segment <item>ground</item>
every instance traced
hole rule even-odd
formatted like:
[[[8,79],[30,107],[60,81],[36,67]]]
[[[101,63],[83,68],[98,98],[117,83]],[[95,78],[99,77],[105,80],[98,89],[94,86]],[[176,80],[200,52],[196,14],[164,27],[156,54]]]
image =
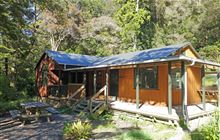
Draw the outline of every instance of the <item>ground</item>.
[[[183,135],[183,131],[176,128],[176,127],[148,121],[143,120],[139,120],[129,117],[125,115],[115,115],[110,119],[103,119],[105,120],[95,119],[91,120],[93,126],[92,137],[91,139],[117,139],[133,139],[133,137],[142,137],[146,139],[157,139],[161,140],[172,139],[180,139]],[[65,122],[71,121],[75,120],[73,116],[60,114],[53,116],[53,122],[37,122],[29,124],[22,126],[16,126],[6,129],[0,131],[0,139],[21,140],[29,139],[33,139],[58,140],[63,139],[63,135],[62,130]]]
[[[0,131],[0,139],[19,140],[39,139],[42,140],[59,140],[63,138],[62,129],[65,121],[70,121],[74,120],[73,116],[69,115],[56,115],[54,116],[53,117],[53,121],[49,122],[39,122],[35,123],[27,124],[23,126],[20,125],[16,126],[6,129]]]

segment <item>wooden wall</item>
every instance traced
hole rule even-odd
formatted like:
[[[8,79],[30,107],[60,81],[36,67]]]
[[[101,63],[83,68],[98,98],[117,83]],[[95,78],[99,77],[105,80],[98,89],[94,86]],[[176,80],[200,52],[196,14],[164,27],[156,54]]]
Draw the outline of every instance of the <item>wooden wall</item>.
[[[187,101],[188,99],[188,104],[194,104],[201,103],[201,98],[198,92],[197,92],[200,88],[201,90],[201,82],[202,84],[201,77],[201,68],[199,67],[193,67],[195,66],[191,67],[193,66],[187,68],[187,77],[188,85],[187,83],[188,88],[187,93],[188,91]]]
[[[168,99],[167,94],[168,87],[167,89],[168,84],[167,79],[168,81],[168,68],[167,64],[160,64],[158,67],[158,89],[140,89],[140,102],[145,103],[153,105],[166,106]],[[134,85],[134,70],[135,69],[132,68],[128,69],[123,69],[119,70],[119,100],[127,101],[128,102],[135,102],[136,96],[136,91]],[[192,104],[199,103],[201,102],[201,98],[197,92],[197,90],[201,88],[201,71],[199,67],[188,67],[187,70],[188,76],[187,74],[188,90],[187,88],[188,94],[188,104]],[[172,104],[175,105],[181,105],[181,96],[182,98],[181,89],[173,89],[172,94]]]
[[[42,58],[42,59],[36,68],[35,78],[36,88],[37,91],[40,96],[47,96],[47,92],[48,90],[47,86],[42,85],[43,81],[42,83],[42,71],[43,65],[47,64],[48,66],[49,71],[48,72],[48,85],[58,85],[59,83],[59,77],[52,71],[55,70],[55,65],[56,65],[54,61],[50,58],[45,55]]]
[[[167,101],[167,74],[168,72],[167,65],[160,65],[158,68],[158,84],[159,88],[157,89],[140,89],[140,100],[142,103],[146,103],[154,105],[159,105],[163,106],[166,105]],[[119,70],[119,99],[127,101],[130,101],[134,102],[135,100],[135,96],[136,94],[134,84],[134,69],[130,68],[132,69],[123,69]]]

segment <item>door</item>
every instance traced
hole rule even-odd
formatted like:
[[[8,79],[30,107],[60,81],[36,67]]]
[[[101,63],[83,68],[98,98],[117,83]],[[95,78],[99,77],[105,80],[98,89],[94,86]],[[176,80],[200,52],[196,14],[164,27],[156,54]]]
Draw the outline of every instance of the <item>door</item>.
[[[110,94],[108,95],[112,96],[116,96],[117,97],[118,96],[119,82],[119,71],[117,70],[110,70]]]

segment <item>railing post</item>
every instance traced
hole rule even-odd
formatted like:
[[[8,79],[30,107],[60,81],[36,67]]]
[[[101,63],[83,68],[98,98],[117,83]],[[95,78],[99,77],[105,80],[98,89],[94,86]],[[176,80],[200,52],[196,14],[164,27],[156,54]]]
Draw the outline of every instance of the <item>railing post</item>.
[[[92,112],[92,101],[90,97],[89,104],[89,110],[91,114]]]

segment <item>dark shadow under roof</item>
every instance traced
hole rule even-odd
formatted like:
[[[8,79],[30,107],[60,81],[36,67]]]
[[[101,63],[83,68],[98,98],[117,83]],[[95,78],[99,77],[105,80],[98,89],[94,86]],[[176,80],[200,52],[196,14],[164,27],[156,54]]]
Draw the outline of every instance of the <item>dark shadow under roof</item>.
[[[126,53],[117,55],[102,57],[93,56],[76,54],[69,54],[67,53],[54,51],[48,50],[45,53],[59,64],[70,65],[80,66],[84,67],[91,66],[108,65],[117,64],[124,64],[136,62],[142,62],[148,60],[155,59],[159,59],[166,58],[170,56],[173,56],[178,50],[187,46],[191,46],[192,45],[188,42],[180,44],[172,45],[171,45],[163,47],[145,50],[141,51]]]

